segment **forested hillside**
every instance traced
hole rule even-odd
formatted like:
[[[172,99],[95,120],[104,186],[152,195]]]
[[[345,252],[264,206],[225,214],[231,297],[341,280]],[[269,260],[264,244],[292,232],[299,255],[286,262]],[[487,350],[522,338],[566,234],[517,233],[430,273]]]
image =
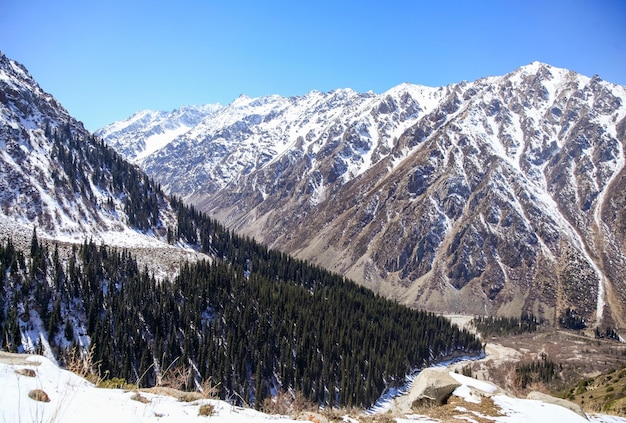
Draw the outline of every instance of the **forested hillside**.
[[[34,228],[29,252],[18,251],[10,239],[4,239],[1,249],[0,348],[15,351],[47,350],[60,358],[75,347],[92,349],[102,377],[119,377],[144,386],[159,384],[164,373],[182,370],[189,372],[188,388],[209,378],[218,386],[222,397],[259,405],[264,398],[281,390],[302,391],[308,399],[322,404],[367,406],[374,402],[387,387],[401,381],[410,370],[451,355],[480,353],[481,345],[471,334],[451,326],[445,318],[400,306],[319,267],[269,249],[249,238],[241,237],[176,198],[167,199],[156,184],[97,139],[76,137],[69,127],[44,131],[52,144],[51,155],[60,166],[52,175],[56,189],[62,197],[79,196],[94,206],[87,214],[124,212],[129,226],[159,234],[171,244],[181,243],[213,257],[210,261],[182,264],[176,276],[156,279],[150,268],[140,268],[130,252],[86,241],[61,255],[54,241],[41,242]],[[172,217],[164,219],[162,210]]]
[[[156,228],[159,224],[159,208],[163,208],[165,202],[159,200],[163,195],[159,187],[148,179],[146,175],[134,166],[124,160],[112,149],[94,137],[82,139],[73,134],[68,124],[60,130],[46,129],[45,135],[52,143],[51,157],[62,167],[63,172],[52,172],[55,189],[82,195],[105,211],[112,212],[116,210],[114,198],[120,200],[120,204],[131,226],[141,230]],[[110,193],[107,199],[98,204],[98,197],[94,191]]]
[[[209,378],[219,386],[221,397],[242,399],[256,404],[278,389],[301,391],[310,399],[318,403],[367,406],[377,399],[386,387],[400,381],[412,369],[457,353],[472,354],[480,352],[481,344],[469,333],[452,326],[443,317],[409,309],[382,298],[355,284],[303,262],[263,249],[253,242],[222,233],[233,250],[242,257],[244,264],[222,260],[183,265],[177,278],[157,282],[147,269],[140,269],[131,254],[86,242],[75,249],[66,261],[60,260],[57,248],[40,243],[34,233],[29,258],[6,240],[0,248],[1,332],[0,348],[15,351],[26,346],[21,343],[40,326],[57,356],[89,337],[102,375],[121,377],[144,386],[156,385],[167,367],[192,369],[189,384]],[[40,339],[33,348],[42,350]]]
[[[168,373],[186,374],[188,389],[209,378],[224,398],[259,405],[263,399],[280,391],[302,392],[306,397],[321,404],[370,405],[386,388],[401,380],[413,368],[456,354],[477,354],[482,346],[471,334],[459,330],[443,318],[403,307],[322,269],[267,248],[249,238],[243,238],[179,200],[166,197],[156,183],[83,128],[50,95],[43,92],[24,68],[0,54],[0,129],[0,211],[6,235],[0,241],[0,349],[42,353],[61,362],[74,351],[91,352],[99,377],[122,378],[142,386],[159,384]],[[105,245],[104,239],[141,238],[144,255],[152,250],[204,252],[205,261],[182,262],[174,271],[139,265],[133,250]],[[21,229],[6,233],[5,225]]]

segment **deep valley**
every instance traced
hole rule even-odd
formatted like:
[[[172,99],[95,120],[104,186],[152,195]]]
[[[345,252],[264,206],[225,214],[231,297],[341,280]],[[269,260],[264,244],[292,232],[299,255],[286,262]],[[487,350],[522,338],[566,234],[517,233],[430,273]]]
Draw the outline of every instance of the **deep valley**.
[[[180,388],[191,392],[210,386],[212,394],[231,405],[264,409],[286,397],[329,410],[368,409],[386,394],[406,384],[406,376],[420,369],[464,357],[450,369],[496,384],[508,395],[524,396],[534,389],[574,400],[588,411],[621,413],[621,369],[626,360],[626,185],[626,87],[536,62],[504,75],[435,88],[404,84],[378,95],[345,89],[294,97],[240,97],[227,106],[189,106],[169,112],[143,111],[92,134],[36,83],[25,67],[0,53],[0,351],[42,355],[53,364],[89,363],[82,375],[119,389]],[[592,388],[608,400],[589,402]],[[406,403],[401,419],[418,406]],[[496,390],[484,393],[488,405]],[[439,411],[456,414],[455,405]]]

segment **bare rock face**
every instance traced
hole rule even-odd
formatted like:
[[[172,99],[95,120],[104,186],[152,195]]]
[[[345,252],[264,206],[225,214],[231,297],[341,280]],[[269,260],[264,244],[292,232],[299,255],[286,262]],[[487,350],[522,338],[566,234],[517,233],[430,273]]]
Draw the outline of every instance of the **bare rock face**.
[[[380,95],[343,90],[291,98],[275,96],[256,99],[240,97],[138,163],[172,194],[181,196],[236,230],[252,236],[269,245],[345,275],[382,294],[431,311],[518,316],[522,310],[554,323],[572,310],[583,323],[626,327],[626,224],[625,184],[626,88],[539,63],[532,63],[504,76],[434,88],[404,84]]]

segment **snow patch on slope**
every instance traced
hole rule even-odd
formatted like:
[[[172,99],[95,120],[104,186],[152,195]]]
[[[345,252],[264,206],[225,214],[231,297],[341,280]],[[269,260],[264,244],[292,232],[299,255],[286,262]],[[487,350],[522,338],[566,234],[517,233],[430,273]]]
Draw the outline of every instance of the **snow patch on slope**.
[[[215,423],[225,423],[248,422],[252,423],[275,422],[292,422],[296,421],[284,416],[268,415],[253,410],[233,406],[223,401],[204,399],[191,402],[181,402],[171,396],[161,395],[145,392],[136,392],[118,389],[102,389],[71,373],[60,368],[43,356],[10,355],[0,352],[0,414],[5,422],[41,421],[45,422],[60,421],[66,423],[82,423],[87,421],[95,423],[126,422],[192,422],[207,421],[205,417],[198,414],[202,405],[213,406],[214,414],[208,418]],[[29,398],[29,393],[35,390],[41,390],[47,394],[49,402],[40,402]],[[30,377],[16,372],[25,369],[35,373]]]

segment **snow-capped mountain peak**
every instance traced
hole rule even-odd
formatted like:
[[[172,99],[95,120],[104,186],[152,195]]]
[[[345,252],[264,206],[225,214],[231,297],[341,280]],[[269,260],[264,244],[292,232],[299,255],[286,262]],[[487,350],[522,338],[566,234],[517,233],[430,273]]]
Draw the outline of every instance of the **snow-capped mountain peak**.
[[[222,108],[220,104],[208,104],[199,106],[184,106],[169,112],[161,111],[144,110],[134,114],[126,120],[113,123],[99,130],[95,134],[109,143],[128,159],[138,161],[158,151],[178,136],[183,134],[196,125],[206,117],[214,114]],[[110,142],[113,138],[115,142]]]
[[[342,89],[324,93],[315,90],[301,97],[239,98],[139,162],[167,191],[186,198],[238,230],[254,235],[267,243],[340,272],[403,301],[440,311],[496,313],[512,300],[556,323],[563,310],[574,308],[589,321],[625,324],[626,288],[618,275],[626,272],[624,225],[612,225],[611,218],[626,219],[619,189],[623,184],[626,101],[626,88],[535,61],[509,73],[441,87],[427,87],[405,83],[379,94]],[[580,287],[573,280],[586,280]]]
[[[2,237],[12,237],[16,232],[27,237],[36,227],[40,236],[65,241],[83,240],[87,234],[94,239],[113,245],[153,245],[157,239],[155,230],[149,235],[139,230],[148,228],[146,221],[137,222],[129,207],[129,198],[140,182],[141,174],[101,142],[97,140],[56,101],[53,96],[43,91],[25,68],[0,53],[0,225]],[[155,211],[152,229],[163,228],[173,220],[173,213],[163,201],[160,214]],[[137,180],[119,178],[125,170],[133,172]],[[149,112],[136,114],[135,120],[143,119]],[[156,194],[145,185],[144,193]]]

